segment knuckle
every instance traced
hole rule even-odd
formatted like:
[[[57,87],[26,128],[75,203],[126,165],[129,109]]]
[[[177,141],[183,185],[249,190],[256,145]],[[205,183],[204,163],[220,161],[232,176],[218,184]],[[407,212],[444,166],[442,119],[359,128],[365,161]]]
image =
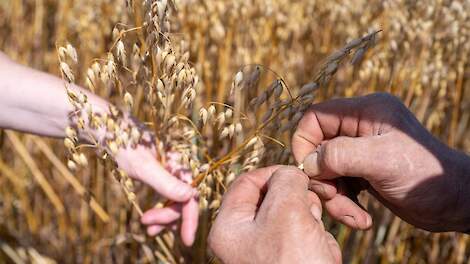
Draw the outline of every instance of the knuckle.
[[[338,156],[338,149],[340,149],[342,143],[342,139],[338,138],[333,141],[331,141],[326,144],[322,147],[321,159],[321,163],[322,167],[325,167],[330,170],[335,170],[335,169],[339,163]]]
[[[297,168],[293,166],[283,166],[279,168],[273,173],[272,178],[279,179],[287,177],[291,175],[303,174],[302,173],[302,172]]]
[[[253,178],[252,174],[248,173],[245,173],[241,175],[233,182],[232,186],[237,186],[241,185],[244,186],[249,185],[253,185],[253,181],[252,176]]]
[[[314,120],[316,119],[316,109],[315,105],[312,105],[305,111],[299,122],[299,124],[309,124]]]
[[[292,179],[296,179],[302,177],[304,177],[306,181],[308,180],[306,176],[302,171],[297,168],[293,166],[283,166],[275,171],[269,180],[268,183],[269,186],[284,186],[284,184],[288,184]]]
[[[301,129],[300,124],[297,127],[297,128],[292,136],[292,142],[301,142],[303,144],[305,140],[306,136],[305,138],[304,131]],[[300,122],[302,122],[301,120]]]
[[[322,154],[320,165],[321,166],[337,174],[344,176],[345,171],[349,171],[349,170],[352,165],[351,160],[353,160],[353,157],[347,156],[353,154],[354,149],[351,148],[351,142],[349,138],[343,137],[338,137],[331,141],[326,144]]]

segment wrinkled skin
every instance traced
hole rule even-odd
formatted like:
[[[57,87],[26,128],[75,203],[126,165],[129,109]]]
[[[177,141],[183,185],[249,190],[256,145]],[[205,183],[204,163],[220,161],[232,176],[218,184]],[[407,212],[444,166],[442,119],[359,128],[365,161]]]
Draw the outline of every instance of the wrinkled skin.
[[[330,233],[326,232],[321,221],[321,204],[317,195],[308,190],[308,178],[303,172],[294,167],[278,167],[265,168],[244,174],[235,181],[224,197],[219,213],[209,234],[209,245],[215,255],[225,263],[341,263],[341,254],[338,244]]]
[[[465,232],[470,221],[468,205],[469,198],[470,160],[465,154],[452,150],[431,135],[398,99],[388,94],[381,93],[361,97],[333,100],[314,105],[306,113],[300,122],[292,140],[293,152],[297,161],[304,164],[305,173],[311,178],[310,186],[324,202],[324,206],[332,217],[352,227],[363,229],[369,228],[372,223],[371,217],[345,194],[356,194],[361,190],[366,189],[396,214],[413,225],[431,231],[458,231]]]

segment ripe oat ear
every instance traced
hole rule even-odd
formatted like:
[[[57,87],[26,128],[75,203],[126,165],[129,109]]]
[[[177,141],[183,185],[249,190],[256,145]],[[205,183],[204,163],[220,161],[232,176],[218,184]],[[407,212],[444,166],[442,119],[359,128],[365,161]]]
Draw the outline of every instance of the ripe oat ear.
[[[28,167],[21,155],[12,155],[8,132],[0,133],[0,216],[0,231],[2,256],[18,262],[44,262],[55,256],[57,262],[112,262],[117,259],[130,262],[169,263],[206,263],[211,257],[205,247],[205,238],[225,192],[240,173],[270,164],[295,164],[290,149],[290,136],[308,105],[335,97],[346,97],[381,91],[400,96],[426,127],[451,145],[465,151],[470,150],[468,66],[470,56],[469,1],[416,1],[258,0],[254,1],[148,0],[111,1],[107,0],[43,0],[39,1],[0,1],[0,48],[15,60],[63,77],[65,90],[75,111],[70,114],[70,126],[64,131],[65,139],[58,142],[19,135],[15,147],[23,145],[38,166]],[[138,182],[130,183],[119,175],[112,158],[126,146],[146,145],[156,153],[155,159],[165,165],[177,159],[181,169],[193,175],[187,179],[197,187],[202,216],[200,234],[194,247],[188,250],[180,245],[178,232],[170,225],[156,240],[146,236],[138,221],[139,207],[163,206],[167,202]],[[366,197],[367,203],[381,219],[367,234],[357,233],[335,225],[333,230],[353,254],[346,252],[344,262],[411,262],[419,259],[430,263],[465,262],[468,258],[466,247],[469,238],[452,234],[441,234],[437,237],[411,229]],[[78,84],[115,105],[104,110],[89,104],[90,97],[74,89]],[[42,195],[35,174],[42,172],[58,198]],[[56,210],[57,200],[67,205],[64,214]],[[375,27],[383,29],[380,33],[361,34]],[[51,39],[58,42],[57,48],[51,47]],[[456,250],[437,250],[451,247]],[[168,157],[179,152],[179,157]],[[326,229],[332,226],[326,221]]]

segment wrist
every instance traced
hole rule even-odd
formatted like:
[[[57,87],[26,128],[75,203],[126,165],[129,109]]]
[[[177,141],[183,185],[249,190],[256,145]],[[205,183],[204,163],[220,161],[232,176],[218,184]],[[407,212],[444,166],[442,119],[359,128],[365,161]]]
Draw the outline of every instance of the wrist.
[[[119,110],[110,104],[106,110],[101,107],[93,108],[96,110],[83,111],[79,117],[81,121],[74,122],[83,129],[79,129],[79,137],[80,139],[96,146],[99,152],[106,152],[115,158],[119,154],[126,153],[140,145],[153,146],[153,137],[150,132],[146,127],[128,113]]]
[[[94,145],[100,154],[106,153],[114,157],[120,152],[130,147],[134,148],[141,144],[152,145],[153,138],[148,130],[145,129],[145,126],[136,120],[128,113],[119,109],[98,97],[88,93],[72,85],[67,88],[68,97],[73,107],[70,111],[69,120],[72,129],[67,128],[66,132],[68,138],[75,138],[79,141],[88,143]]]

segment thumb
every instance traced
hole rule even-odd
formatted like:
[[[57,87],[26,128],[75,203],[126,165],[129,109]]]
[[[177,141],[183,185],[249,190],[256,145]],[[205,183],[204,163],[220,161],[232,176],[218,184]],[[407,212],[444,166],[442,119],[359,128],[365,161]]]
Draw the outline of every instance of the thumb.
[[[273,218],[281,222],[287,219],[293,214],[300,214],[304,213],[308,216],[310,216],[310,209],[311,203],[308,198],[308,177],[300,170],[292,166],[283,166],[274,172],[267,184],[267,192],[258,211],[257,217],[265,221],[274,221]]]
[[[309,176],[316,179],[332,179],[343,176],[360,177],[370,181],[382,173],[384,168],[384,159],[387,159],[386,151],[391,148],[386,147],[387,141],[384,136],[356,137],[344,137],[346,136],[337,137],[325,142],[313,152],[306,156],[303,163],[304,167],[304,172]]]
[[[300,194],[304,194],[308,189],[308,179],[304,173],[296,167],[292,166],[282,166],[274,172],[272,176],[267,183],[267,187],[268,191],[265,199],[269,200],[271,198],[277,197],[281,198],[285,198],[289,199],[289,196]]]

